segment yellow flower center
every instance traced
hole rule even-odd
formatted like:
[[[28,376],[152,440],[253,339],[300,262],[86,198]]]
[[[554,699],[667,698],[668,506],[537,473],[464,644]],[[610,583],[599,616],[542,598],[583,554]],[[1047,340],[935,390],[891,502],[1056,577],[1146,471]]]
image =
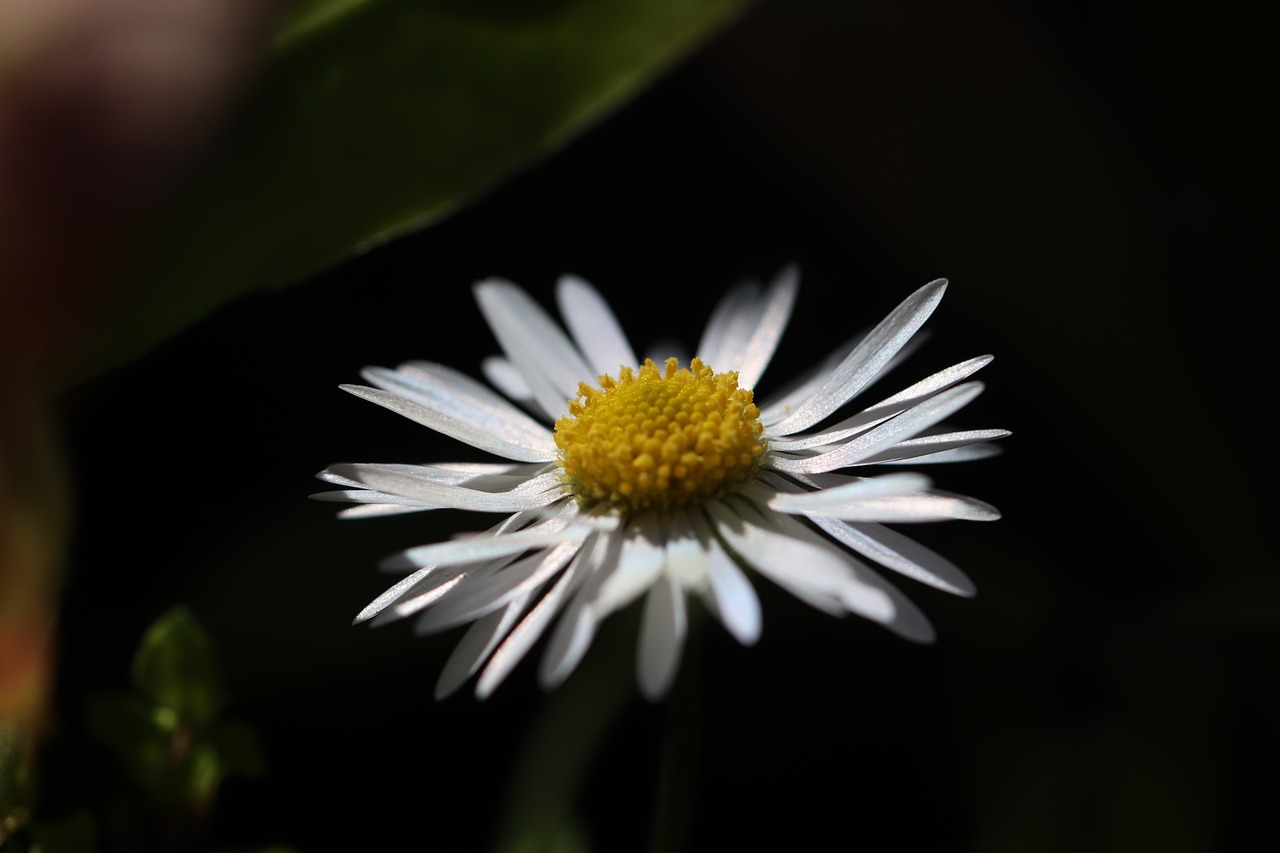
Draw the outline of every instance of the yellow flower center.
[[[650,359],[637,371],[622,366],[617,381],[608,375],[599,377],[599,389],[580,382],[578,399],[569,402],[569,414],[555,423],[555,438],[564,482],[585,504],[607,503],[628,512],[692,505],[723,493],[750,479],[761,463],[764,454],[763,429],[751,391],[737,388],[737,372],[717,373],[695,357],[688,369],[679,369],[677,358],[668,358],[663,371]]]

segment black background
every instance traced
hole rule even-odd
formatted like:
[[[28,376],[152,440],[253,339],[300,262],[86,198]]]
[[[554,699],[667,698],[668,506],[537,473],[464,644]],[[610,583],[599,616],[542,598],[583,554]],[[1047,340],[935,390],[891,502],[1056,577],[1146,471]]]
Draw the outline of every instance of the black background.
[[[237,716],[258,729],[270,774],[223,785],[210,843],[326,849],[487,850],[498,836],[527,741],[555,719],[587,739],[593,686],[621,676],[628,694],[592,758],[578,805],[584,832],[599,850],[644,850],[658,831],[694,850],[762,846],[999,851],[1242,850],[1275,800],[1278,575],[1264,526],[1270,519],[1268,387],[1257,374],[1271,351],[1264,240],[1274,232],[1274,11],[1260,4],[1174,7],[1154,3],[769,3],[758,6],[644,94],[556,154],[435,227],[376,249],[293,289],[243,298],[138,361],[72,389],[64,400],[78,524],[62,609],[57,723],[42,773],[50,812],[94,798],[115,771],[82,730],[77,711],[91,693],[128,686],[128,661],[145,626],[175,603],[189,606],[216,639]],[[407,625],[353,629],[351,616],[395,579],[375,569],[384,554],[488,523],[448,512],[355,522],[334,520],[334,506],[306,500],[331,462],[477,459],[475,453],[337,390],[364,366],[422,357],[472,372],[496,346],[471,298],[471,283],[494,274],[519,283],[550,308],[555,277],[573,271],[601,288],[639,348],[660,337],[694,343],[718,295],[742,277],[769,277],[790,260],[803,269],[799,304],[760,394],[878,319],[916,287],[940,275],[952,280],[925,347],[884,384],[902,387],[948,364],[990,351],[986,393],[955,419],[960,428],[1011,428],[1000,458],[930,471],[940,487],[990,500],[1005,512],[998,523],[931,525],[909,531],[969,571],[980,593],[965,601],[904,580],[899,584],[935,621],[939,643],[917,648],[864,621],[830,619],[755,578],[764,604],[764,637],[745,650],[709,621],[697,635],[670,701],[651,707],[631,687],[635,614],[614,617],[575,678],[551,696],[537,689],[531,659],[489,700],[431,698],[434,679],[460,632],[418,639]]]

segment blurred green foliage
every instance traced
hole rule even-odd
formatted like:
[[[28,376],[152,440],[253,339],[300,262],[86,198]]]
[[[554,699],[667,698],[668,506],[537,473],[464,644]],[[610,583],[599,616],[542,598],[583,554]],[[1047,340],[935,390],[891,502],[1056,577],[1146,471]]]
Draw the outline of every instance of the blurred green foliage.
[[[117,315],[105,324],[83,370],[89,374],[139,354],[231,298],[259,287],[292,283],[352,254],[438,219],[539,156],[547,154],[621,102],[698,43],[743,4],[742,0],[546,0],[534,4],[497,0],[305,0],[286,7],[264,73],[204,175],[186,193],[153,250],[148,252]]]
[[[132,676],[137,692],[100,693],[91,697],[86,707],[86,724],[91,734],[113,755],[124,773],[134,782],[146,801],[142,812],[164,816],[163,823],[177,827],[178,838],[197,837],[213,809],[219,784],[230,775],[261,776],[266,772],[256,733],[244,723],[220,718],[228,699],[211,638],[187,608],[177,607],[162,615],[145,633],[133,659]]]

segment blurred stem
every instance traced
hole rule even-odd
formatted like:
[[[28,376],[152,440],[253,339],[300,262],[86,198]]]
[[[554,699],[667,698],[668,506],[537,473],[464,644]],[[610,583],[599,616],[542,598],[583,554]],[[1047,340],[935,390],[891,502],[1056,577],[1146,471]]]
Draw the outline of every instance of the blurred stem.
[[[671,853],[688,848],[695,810],[699,762],[698,749],[702,718],[701,697],[702,675],[700,637],[703,619],[699,618],[703,613],[700,608],[690,606],[688,636],[682,664],[682,670],[665,701],[665,721],[660,773],[649,850],[653,853]]]
[[[575,809],[587,772],[601,745],[634,696],[634,669],[629,660],[633,648],[622,640],[627,631],[603,630],[573,676],[548,697],[544,707],[529,731],[524,749],[514,766],[505,812],[494,850],[498,853],[526,853],[577,847],[573,838],[582,831]]]

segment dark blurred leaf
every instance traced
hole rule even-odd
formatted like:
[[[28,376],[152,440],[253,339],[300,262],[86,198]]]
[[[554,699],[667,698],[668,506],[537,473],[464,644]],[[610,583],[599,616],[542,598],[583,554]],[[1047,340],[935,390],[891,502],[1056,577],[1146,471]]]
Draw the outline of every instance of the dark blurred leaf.
[[[120,693],[106,693],[93,696],[86,704],[86,724],[91,734],[113,754],[126,773],[157,801],[170,804],[180,802],[182,798],[173,778],[173,762],[170,757],[171,731],[162,721],[158,721],[150,703],[136,695]]]
[[[743,0],[548,0],[538,3],[505,0],[310,0],[293,5],[281,23],[272,59],[258,89],[208,174],[193,188],[115,322],[106,329],[87,368],[100,369],[139,353],[228,299],[256,287],[294,282],[362,249],[434,221],[536,157],[548,153],[630,95],[687,51],[743,4]]]
[[[92,696],[86,707],[86,718],[89,730],[115,757],[125,772],[145,793],[150,802],[165,809],[204,811],[210,806],[218,784],[225,775],[217,745],[193,735],[188,728],[177,725],[173,714],[136,695],[117,693]]]
[[[133,679],[139,690],[163,708],[170,710],[181,724],[192,727],[200,727],[211,721],[222,707],[225,699],[219,670],[211,639],[188,610],[178,607],[167,612],[148,629],[135,656],[133,664]]]

